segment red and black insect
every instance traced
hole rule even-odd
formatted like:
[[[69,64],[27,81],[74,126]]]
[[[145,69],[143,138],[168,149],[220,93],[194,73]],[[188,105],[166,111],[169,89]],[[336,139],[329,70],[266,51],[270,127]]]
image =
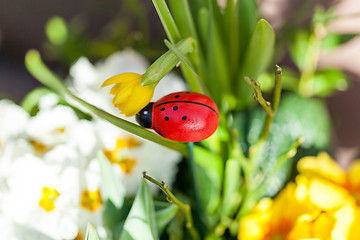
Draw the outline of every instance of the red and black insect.
[[[139,124],[144,127],[154,129],[156,132],[165,137],[176,141],[189,142],[196,142],[201,141],[211,136],[217,128],[219,123],[219,114],[217,106],[211,98],[203,94],[192,92],[177,92],[165,96],[153,103],[150,103],[137,114],[136,119]]]

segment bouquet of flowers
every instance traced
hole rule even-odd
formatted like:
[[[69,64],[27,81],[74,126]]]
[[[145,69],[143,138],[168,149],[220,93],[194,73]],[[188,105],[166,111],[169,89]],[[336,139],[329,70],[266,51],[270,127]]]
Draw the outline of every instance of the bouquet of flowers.
[[[168,50],[164,52],[151,64],[138,52],[129,48],[114,52],[107,58],[93,65],[86,57],[66,57],[64,49],[73,43],[67,36],[69,28],[61,17],[51,19],[46,30],[54,52],[68,60],[75,59],[67,77],[60,77],[46,66],[37,50],[29,50],[25,57],[25,64],[29,72],[47,88],[37,88],[28,94],[20,106],[6,99],[0,101],[0,138],[0,221],[5,230],[0,235],[3,239],[22,239],[25,235],[32,239],[238,239],[244,240],[267,239],[358,239],[360,222],[359,196],[360,166],[356,160],[347,172],[336,164],[325,151],[329,149],[330,135],[330,120],[322,97],[347,87],[347,81],[342,72],[336,69],[317,70],[319,56],[331,39],[342,36],[329,33],[327,27],[334,16],[332,11],[316,10],[309,28],[293,30],[290,54],[296,70],[275,65],[282,60],[280,35],[276,40],[274,30],[266,20],[260,18],[256,2],[252,0],[229,0],[224,3],[213,0],[152,0],[167,37],[164,42]],[[91,49],[105,44],[86,45]],[[178,73],[170,72],[179,67]]]

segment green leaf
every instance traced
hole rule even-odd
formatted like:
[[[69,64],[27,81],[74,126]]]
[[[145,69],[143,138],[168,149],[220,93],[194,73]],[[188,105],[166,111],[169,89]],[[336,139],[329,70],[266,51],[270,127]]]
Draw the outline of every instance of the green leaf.
[[[338,47],[344,44],[353,39],[355,39],[353,38],[359,35],[355,34],[339,34],[331,32],[326,35],[322,42],[322,50],[329,51],[333,50]]]
[[[133,205],[127,218],[124,224],[123,231],[121,235],[120,240],[141,239],[153,240],[159,239],[157,229],[156,223],[154,206],[150,189],[148,185],[144,179],[143,179],[140,187],[134,201]]]
[[[334,69],[327,69],[316,73],[313,79],[312,80],[314,84],[314,95],[324,97],[328,96],[337,90],[344,91],[348,88],[348,82],[346,77],[340,70]]]
[[[191,89],[192,90],[196,92],[204,92],[204,88],[200,78],[197,74],[194,68],[186,56],[175,46],[168,41],[166,39],[165,42],[166,45],[169,49],[171,51],[180,59],[182,63],[184,63],[191,72],[195,77],[194,81],[188,81],[192,78],[186,78],[189,85]]]
[[[54,93],[54,92],[46,88],[40,87],[41,88],[37,88],[27,94],[21,103],[21,107],[26,111],[32,116],[36,115],[36,114],[38,111],[38,104],[41,97],[45,95],[50,93]]]
[[[309,33],[303,30],[300,30],[296,32],[294,41],[290,47],[290,53],[293,60],[299,69],[303,68],[304,63],[308,57],[306,54],[309,47],[310,41],[310,37]]]
[[[125,195],[125,191],[124,187],[116,176],[111,164],[102,153],[99,153],[98,156],[101,174],[101,192],[102,196],[105,200],[109,200],[113,203],[115,207],[119,209],[123,206]]]
[[[258,20],[258,14],[257,7],[255,1],[251,0],[238,0],[236,5],[238,13],[237,12],[238,24],[239,40],[238,44],[240,45],[239,48],[241,59],[243,59],[245,55],[246,49],[250,40],[251,36],[252,33],[255,27]],[[244,64],[243,62],[240,66]]]
[[[46,34],[50,42],[55,45],[61,45],[65,43],[68,38],[68,29],[66,23],[63,18],[56,16],[54,17],[53,17],[47,22],[46,27]]]
[[[169,50],[159,57],[146,71],[142,79],[141,84],[144,86],[156,83],[158,82],[178,64],[180,60],[176,54],[175,55],[173,51]],[[177,50],[183,54],[186,54],[194,51],[196,42],[195,40],[189,37],[180,41],[175,45]]]
[[[244,64],[241,79],[243,76],[247,76],[252,79],[256,79],[263,72],[264,72],[269,64],[273,54],[274,48],[275,38],[275,34],[273,30],[267,21],[263,19],[258,21],[252,34],[250,40],[245,56]]]
[[[81,105],[99,117],[125,130],[138,136],[157,143],[166,147],[176,150],[180,152],[185,156],[187,156],[187,150],[185,144],[167,139],[149,131],[137,125],[123,119],[114,116],[88,103],[71,93],[60,79],[60,78],[50,71],[45,64],[41,60],[39,52],[35,50],[29,50],[25,57],[25,63],[26,67],[31,74],[43,84],[59,94],[63,97],[68,98],[73,101]]]
[[[330,118],[325,103],[318,99],[304,98],[297,95],[288,93],[289,94],[283,94],[270,131],[270,141],[273,141],[271,148],[276,148],[275,158],[276,158],[286,151],[299,137],[305,138],[301,145],[304,148],[314,147],[320,149],[326,149],[330,140]],[[261,132],[266,113],[260,110],[258,111],[254,111],[251,115],[250,123],[247,140],[250,145],[255,144]],[[271,155],[272,150],[266,154]]]
[[[96,231],[96,230],[92,224],[88,223],[87,229],[86,232],[85,240],[99,240],[99,237]]]
[[[152,0],[154,6],[162,23],[164,29],[168,37],[173,44],[176,44],[181,38],[181,36],[176,24],[169,10],[165,1],[166,0]]]
[[[226,217],[231,215],[234,214],[241,201],[241,197],[239,191],[240,186],[241,182],[241,165],[239,161],[239,159],[230,159],[226,161],[225,168],[225,172],[224,185],[222,205],[221,215]]]
[[[156,216],[157,230],[159,235],[161,235],[163,232],[165,228],[175,216],[178,210],[178,209],[177,205],[173,204],[169,204],[169,206],[165,208],[159,210],[155,212]]]
[[[210,16],[209,24],[207,41],[205,43],[207,44],[206,51],[207,52],[206,61],[206,78],[204,78],[204,82],[206,86],[209,91],[211,96],[221,109],[221,100],[222,94],[230,93],[230,84],[229,59],[227,55],[226,46],[223,38],[222,37],[223,33],[220,28],[220,11],[216,1],[210,0],[211,4],[210,5],[209,18]]]
[[[214,213],[215,209],[219,206],[220,202],[221,188],[222,184],[223,166],[221,158],[217,155],[210,152],[198,146],[194,146],[194,155],[196,167],[196,174],[198,186],[200,190],[199,194],[206,212],[210,214]]]
[[[193,19],[190,9],[189,5],[188,0],[168,0],[175,20],[176,20],[177,25],[181,34],[182,38],[191,37],[195,39],[197,41],[198,37]]]
[[[238,88],[239,93],[238,95],[240,99],[244,101],[245,106],[254,100],[251,99],[252,92],[244,80],[244,76],[247,76],[252,79],[256,80],[261,73],[265,71],[271,61],[274,49],[275,38],[275,34],[273,30],[267,21],[261,18],[258,22],[253,32],[248,45],[244,60],[244,64],[240,73],[239,77],[239,81]]]

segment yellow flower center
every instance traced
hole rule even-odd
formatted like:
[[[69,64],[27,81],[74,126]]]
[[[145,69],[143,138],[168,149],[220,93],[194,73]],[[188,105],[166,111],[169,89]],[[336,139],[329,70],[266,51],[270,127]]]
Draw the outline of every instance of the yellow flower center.
[[[0,148],[2,146],[2,142],[0,138]]]
[[[141,145],[140,141],[139,143],[135,138],[124,139],[120,138],[117,141],[116,146],[114,150],[104,150],[104,153],[110,162],[118,164],[123,172],[127,174],[131,173],[133,168],[136,164],[136,159],[132,157],[125,157],[123,153],[125,148],[129,149],[137,147]]]
[[[56,198],[60,195],[57,191],[56,189],[48,187],[43,187],[42,192],[42,197],[39,202],[39,206],[41,207],[47,212],[53,211],[55,208],[55,204],[54,202]]]
[[[39,142],[35,140],[31,140],[30,143],[33,147],[35,151],[38,155],[42,155],[46,153],[46,152],[50,150],[50,147],[46,146],[46,145]]]
[[[80,230],[79,230],[76,237],[75,236],[74,240],[83,240],[85,237]]]
[[[61,134],[65,132],[65,128],[63,126],[62,128],[58,128],[53,130],[52,132],[55,134]]]
[[[103,202],[101,197],[100,190],[98,189],[94,191],[93,192],[89,190],[85,190],[82,192],[80,204],[82,207],[90,211],[95,211],[101,206]]]

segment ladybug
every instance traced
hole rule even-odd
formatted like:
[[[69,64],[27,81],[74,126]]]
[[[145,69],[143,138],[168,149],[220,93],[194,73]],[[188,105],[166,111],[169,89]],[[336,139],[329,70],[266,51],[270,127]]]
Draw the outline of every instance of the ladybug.
[[[151,102],[136,115],[136,120],[142,127],[154,129],[159,134],[169,139],[184,142],[196,142],[201,141],[211,136],[217,128],[219,123],[219,114],[218,109],[214,101],[206,95],[189,91],[185,92],[176,92],[165,96],[155,102]]]

